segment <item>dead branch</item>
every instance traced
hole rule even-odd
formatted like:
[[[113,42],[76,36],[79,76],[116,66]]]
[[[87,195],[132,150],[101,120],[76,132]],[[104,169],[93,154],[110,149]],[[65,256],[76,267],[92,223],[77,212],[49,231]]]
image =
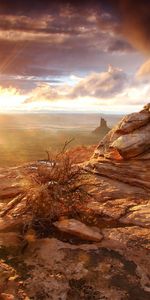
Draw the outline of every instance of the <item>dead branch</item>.
[[[72,139],[65,141],[64,146],[63,144],[62,150],[58,153],[56,157],[58,157],[60,155],[64,154],[65,151],[67,147],[74,139],[73,137]]]

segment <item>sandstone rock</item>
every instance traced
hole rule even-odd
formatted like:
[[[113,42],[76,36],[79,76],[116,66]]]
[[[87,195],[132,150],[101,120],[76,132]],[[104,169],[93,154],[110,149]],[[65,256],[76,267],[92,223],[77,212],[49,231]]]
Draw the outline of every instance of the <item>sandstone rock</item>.
[[[6,264],[2,261],[0,259],[0,293],[7,292],[8,292],[7,289],[8,284],[9,280],[9,278],[16,275],[16,273],[14,269]],[[16,286],[15,287],[16,289]],[[15,292],[15,289],[14,290]]]
[[[133,113],[124,117],[121,121],[117,127],[116,132],[122,134],[126,134],[131,132],[143,126],[148,124],[150,121],[150,116],[149,112],[145,109],[138,113]]]
[[[128,212],[125,216],[120,219],[121,222],[128,224],[128,223],[137,225],[145,227],[150,227],[150,204],[146,204],[148,205],[138,205],[134,206],[128,210]]]
[[[89,203],[88,203],[87,207],[90,211],[90,212],[100,216],[109,218],[111,220],[118,220],[120,223],[120,218],[125,215],[126,215],[130,208],[133,207],[139,203],[144,203],[144,201],[143,199],[135,200],[137,199],[127,198],[122,198],[124,199],[119,199],[109,200],[109,199],[102,203],[97,201],[92,201]],[[147,200],[145,200],[145,203],[147,203]]]
[[[1,296],[1,300],[15,300],[15,297],[11,294],[1,293],[0,298]]]
[[[14,268],[0,260],[0,299],[5,300],[29,300],[29,299],[24,291],[23,291],[19,280],[19,276]]]
[[[0,247],[4,247],[9,248],[9,247],[14,248],[18,248],[20,245],[20,236],[15,232],[8,232],[7,235],[4,231],[3,233],[0,233]]]
[[[150,222],[150,173],[149,130],[149,121],[150,105],[147,105],[141,112],[128,116],[107,135],[99,145],[95,154],[91,159],[78,167],[82,166],[87,190],[93,198],[89,203],[85,203],[82,208],[82,213],[89,213],[88,217],[96,214],[96,227],[90,227],[74,219],[62,219],[54,224],[60,231],[69,233],[72,237],[63,239],[63,234],[58,231],[57,240],[55,231],[50,232],[51,238],[37,239],[35,234],[29,230],[24,237],[27,243],[24,253],[18,253],[17,261],[19,261],[18,267],[23,265],[23,276],[27,275],[22,280],[30,299],[61,300],[93,299],[97,300],[102,299],[108,300],[112,299],[119,300],[127,299],[150,300],[150,280],[149,276],[150,264],[150,236],[149,232]],[[11,184],[10,199],[4,199],[6,195],[1,190],[2,202],[13,199],[8,205],[0,221],[0,247],[8,243],[8,258],[13,256],[10,250],[14,244],[19,245],[18,234],[23,223],[23,219],[15,218],[14,215],[18,216],[20,209],[19,204],[12,209],[16,200],[11,194],[13,183],[16,189],[18,181],[19,190],[24,192],[23,180],[37,170],[33,164],[32,168],[21,168],[6,172],[1,170],[0,183],[4,191],[9,185],[9,178]],[[11,278],[16,276],[15,270],[0,261],[0,293],[12,295],[17,299],[27,299],[18,296],[18,284],[11,285]],[[25,187],[30,186],[32,180],[30,178]],[[79,239],[71,239],[74,235]],[[8,263],[14,262],[15,257]],[[21,177],[16,178],[18,172]],[[118,142],[121,138],[121,146]]]
[[[18,218],[16,219],[10,216],[7,216],[3,218],[0,218],[0,233],[16,232],[20,232],[23,226],[23,220],[22,218]]]
[[[93,228],[88,226],[77,220],[73,219],[66,219],[54,223],[54,226],[59,229],[59,230],[76,236],[84,240],[93,241],[97,242],[102,240],[102,238],[103,238],[98,229],[99,228]]]
[[[149,105],[147,105],[141,112],[127,116],[117,125],[112,129],[100,143],[95,152],[94,156],[87,162],[83,166],[87,172],[93,173],[106,178],[111,179],[119,185],[119,181],[129,185],[133,188],[134,186],[143,188],[143,192],[147,193],[147,199],[150,195],[150,129],[150,118]]]
[[[147,249],[149,237],[148,229],[140,229],[137,227],[106,229],[103,231],[104,237],[102,243],[92,244],[70,245],[72,244],[62,242],[56,239],[42,239],[37,241],[28,248],[26,253],[25,262],[30,270],[30,278],[25,281],[26,289],[31,298],[42,299],[48,300],[50,296],[52,300],[63,299],[67,300],[74,299],[103,299],[108,300],[113,299],[117,300],[128,299],[149,300],[150,294],[148,290],[149,281],[147,281],[150,263],[150,253]]]
[[[133,248],[137,249],[137,253],[138,255],[138,251],[142,253],[142,250],[144,254],[144,248],[147,253],[147,250],[150,250],[150,240],[149,229],[136,226],[129,226],[125,227],[111,228],[106,228],[102,230],[102,231],[104,238],[102,242],[101,241],[101,246],[104,246],[113,249],[120,249],[120,251],[127,251],[127,247],[130,253],[132,251],[132,255],[136,257],[136,251],[134,254]],[[137,256],[139,260],[145,259],[144,258],[137,255]],[[146,262],[148,258],[145,257]],[[150,261],[149,260],[148,267],[150,263]]]
[[[141,129],[137,130],[132,133],[120,136],[111,144],[110,143],[110,147],[117,149],[117,150],[121,155],[123,157],[127,159],[127,158],[131,158],[143,153],[150,148],[150,124],[148,124],[146,128],[144,127]]]
[[[133,157],[139,154],[140,154],[150,147],[149,141],[150,139],[150,113],[148,109],[144,108],[141,112],[133,114],[130,115],[125,117],[121,122],[112,129],[100,143],[95,152],[95,153],[94,157],[96,158],[100,156],[107,156],[109,152],[111,152],[114,146],[114,150],[118,148],[122,150],[123,147],[127,146],[127,151],[131,153],[129,157]],[[122,151],[122,156],[128,157],[127,154]],[[136,149],[136,153],[134,153],[134,152],[133,145]],[[136,145],[133,144],[135,143]]]
[[[147,189],[147,199],[150,194],[150,162],[149,160],[143,163],[143,161],[141,160],[132,160],[132,164],[131,162],[127,160],[121,161],[114,161],[101,157],[103,158],[97,159],[92,159],[88,162],[84,166],[86,170],[94,173],[100,176],[104,176],[104,177],[113,179],[115,181],[116,180],[120,182],[128,183],[131,187],[135,186]]]

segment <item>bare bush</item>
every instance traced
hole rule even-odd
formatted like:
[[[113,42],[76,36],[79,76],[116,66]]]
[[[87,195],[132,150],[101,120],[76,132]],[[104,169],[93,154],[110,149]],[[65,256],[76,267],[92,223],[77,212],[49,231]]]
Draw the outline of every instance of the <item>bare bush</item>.
[[[39,220],[43,222],[47,220],[51,221],[57,219],[61,216],[73,214],[76,214],[82,210],[82,206],[86,203],[90,196],[87,191],[85,187],[89,184],[85,180],[84,175],[82,170],[79,166],[75,165],[73,161],[70,156],[66,153],[62,152],[55,155],[49,155],[50,160],[47,164],[38,166],[37,174],[34,176],[35,185],[27,194],[27,205],[28,209],[32,215],[32,220]]]

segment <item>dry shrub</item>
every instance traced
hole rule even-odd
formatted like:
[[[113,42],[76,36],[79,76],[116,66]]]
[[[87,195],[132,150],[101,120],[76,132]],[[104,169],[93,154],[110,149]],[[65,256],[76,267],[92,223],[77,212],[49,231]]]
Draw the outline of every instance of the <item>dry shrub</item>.
[[[62,153],[58,155],[51,155],[47,163],[38,167],[37,173],[34,178],[35,186],[28,192],[27,199],[27,206],[32,216],[33,221],[37,220],[41,222],[45,222],[45,220],[49,220],[51,222],[57,219],[63,215],[70,215],[72,216],[80,212],[90,196],[87,191],[86,188],[88,184],[84,177],[83,170],[79,166],[75,165],[73,161],[70,156],[66,153]]]

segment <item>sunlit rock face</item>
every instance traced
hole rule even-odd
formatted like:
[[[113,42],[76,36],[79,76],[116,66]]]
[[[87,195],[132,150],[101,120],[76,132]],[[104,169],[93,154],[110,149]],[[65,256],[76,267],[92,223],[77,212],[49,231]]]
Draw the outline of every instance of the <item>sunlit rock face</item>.
[[[120,154],[122,159],[126,159],[133,158],[141,154],[145,155],[147,151],[149,154],[150,144],[150,103],[144,107],[144,109],[138,113],[134,113],[124,117],[116,127],[111,130],[100,143],[97,148],[95,152],[94,157],[96,158],[100,156],[107,157],[111,154],[111,158],[116,158],[115,154],[116,151]],[[114,157],[112,156],[114,151]]]
[[[150,103],[143,108],[143,110],[137,113],[134,113],[123,118],[121,122],[108,133],[100,143],[95,151],[94,155],[90,161],[87,165],[87,168],[100,175],[109,178],[128,184],[132,186],[140,187],[147,190],[148,194],[150,191],[150,125]]]

